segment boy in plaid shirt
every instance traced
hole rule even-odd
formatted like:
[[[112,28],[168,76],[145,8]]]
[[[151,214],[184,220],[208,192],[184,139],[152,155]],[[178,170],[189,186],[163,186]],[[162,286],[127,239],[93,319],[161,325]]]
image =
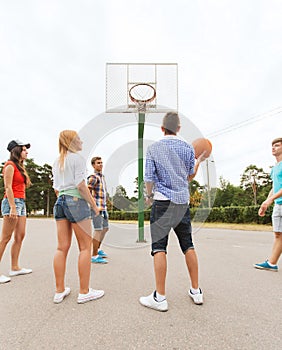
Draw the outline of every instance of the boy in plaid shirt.
[[[109,230],[108,215],[106,203],[107,195],[107,191],[106,186],[105,177],[102,173],[103,163],[101,157],[92,157],[91,163],[94,169],[94,174],[88,177],[88,187],[94,199],[99,210],[99,215],[95,216],[94,212],[92,210],[92,221],[94,229],[93,246],[92,244],[93,249],[91,261],[94,263],[100,263],[104,264],[109,262],[105,259],[107,255],[104,251],[100,249],[101,244],[104,238],[107,231]]]

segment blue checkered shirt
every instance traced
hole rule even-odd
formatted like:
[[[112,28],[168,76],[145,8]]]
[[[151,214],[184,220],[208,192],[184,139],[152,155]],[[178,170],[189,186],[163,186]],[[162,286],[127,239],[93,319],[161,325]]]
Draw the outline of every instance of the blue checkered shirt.
[[[146,157],[145,172],[145,176],[144,178],[145,182],[154,182],[154,192],[159,192],[171,201],[177,204],[184,204],[189,202],[189,196],[188,177],[194,173],[194,165],[195,159],[193,147],[184,141],[175,136],[165,136],[161,141],[156,142],[148,147]]]

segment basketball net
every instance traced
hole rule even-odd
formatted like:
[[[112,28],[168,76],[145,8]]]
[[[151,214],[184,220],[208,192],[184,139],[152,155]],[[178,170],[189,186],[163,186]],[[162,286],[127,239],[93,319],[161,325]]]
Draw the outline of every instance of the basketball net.
[[[129,92],[129,96],[132,102],[136,105],[137,111],[141,113],[145,113],[147,108],[147,104],[148,104],[153,101],[156,97],[156,90],[152,85],[145,83],[138,83],[140,84],[136,84],[130,88]]]

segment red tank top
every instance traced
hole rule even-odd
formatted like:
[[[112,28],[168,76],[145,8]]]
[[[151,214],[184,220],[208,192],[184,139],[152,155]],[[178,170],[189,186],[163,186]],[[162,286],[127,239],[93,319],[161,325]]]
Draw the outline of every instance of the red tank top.
[[[14,198],[21,198],[25,199],[25,184],[23,175],[22,175],[17,167],[14,162],[10,161],[7,161],[4,166],[3,170],[3,174],[4,176],[5,169],[8,165],[12,165],[14,169],[14,171],[12,183],[12,188],[14,196]],[[4,195],[5,198],[7,198],[6,192]]]

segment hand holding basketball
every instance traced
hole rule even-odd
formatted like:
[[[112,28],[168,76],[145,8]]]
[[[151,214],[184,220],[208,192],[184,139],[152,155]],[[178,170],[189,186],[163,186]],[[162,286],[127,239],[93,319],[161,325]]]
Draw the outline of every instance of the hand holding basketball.
[[[211,142],[207,139],[203,138],[198,138],[192,142],[192,145],[194,149],[195,153],[195,158],[197,159],[202,156],[204,157],[204,159],[208,158],[210,155],[212,151],[212,146]]]

